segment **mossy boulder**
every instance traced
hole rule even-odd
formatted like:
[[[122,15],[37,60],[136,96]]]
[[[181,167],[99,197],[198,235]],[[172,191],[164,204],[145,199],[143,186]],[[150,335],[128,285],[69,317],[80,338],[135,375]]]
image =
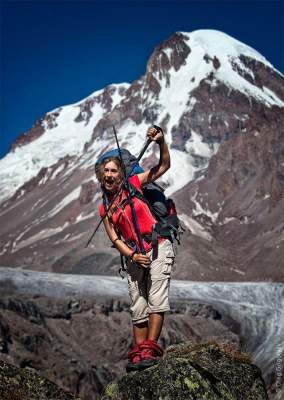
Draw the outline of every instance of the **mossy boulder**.
[[[163,358],[156,365],[141,372],[133,372],[125,375],[120,379],[108,385],[103,393],[102,400],[139,400],[145,399],[174,400],[178,399],[195,400],[268,400],[267,393],[259,368],[252,364],[248,355],[228,348],[226,349],[213,343],[199,344],[186,343],[181,345],[170,347]]]
[[[77,400],[73,395],[66,392],[57,386],[56,384],[41,376],[33,370],[29,368],[19,368],[4,362],[0,360],[0,399],[3,400]]]

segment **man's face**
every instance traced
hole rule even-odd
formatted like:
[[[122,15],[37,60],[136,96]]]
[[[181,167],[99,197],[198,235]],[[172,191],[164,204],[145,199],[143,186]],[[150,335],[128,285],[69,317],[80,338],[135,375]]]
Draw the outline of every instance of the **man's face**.
[[[120,185],[122,180],[122,176],[121,171],[114,161],[110,161],[105,164],[103,172],[103,183],[106,190],[110,193],[116,193]]]

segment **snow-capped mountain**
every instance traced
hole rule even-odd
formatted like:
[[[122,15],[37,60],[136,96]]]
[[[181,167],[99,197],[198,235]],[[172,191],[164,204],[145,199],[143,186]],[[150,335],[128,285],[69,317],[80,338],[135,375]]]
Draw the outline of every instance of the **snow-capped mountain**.
[[[111,85],[92,94],[78,103],[56,109],[48,113],[15,142],[11,152],[0,161],[0,193],[1,243],[0,252],[3,265],[15,265],[44,270],[106,273],[108,267],[113,266],[117,256],[116,252],[106,249],[106,239],[102,232],[97,235],[92,248],[83,248],[97,220],[97,205],[100,199],[100,190],[95,178],[94,164],[99,155],[115,146],[112,127],[115,125],[121,145],[137,155],[144,144],[147,128],[153,124],[161,125],[171,150],[172,166],[163,178],[167,194],[175,197],[184,223],[192,233],[185,235],[179,256],[181,267],[176,276],[200,279],[282,279],[281,258],[284,254],[284,223],[281,218],[283,207],[284,154],[283,147],[284,93],[283,77],[266,59],[253,49],[221,32],[209,30],[201,30],[190,33],[177,32],[155,49],[148,62],[145,74],[134,82]],[[144,158],[143,166],[150,167],[157,160],[157,148],[152,144]],[[273,254],[273,271],[262,269],[271,255]]]

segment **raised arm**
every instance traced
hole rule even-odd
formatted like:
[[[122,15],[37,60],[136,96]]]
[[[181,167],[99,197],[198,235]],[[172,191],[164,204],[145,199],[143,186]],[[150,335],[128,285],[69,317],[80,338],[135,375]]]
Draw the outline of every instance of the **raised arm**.
[[[164,132],[160,131],[153,127],[152,127],[147,130],[147,135],[150,139],[158,144],[160,148],[160,152],[159,163],[155,166],[148,170],[142,173],[137,175],[140,181],[141,185],[145,185],[146,184],[154,181],[164,174],[170,167],[170,156],[167,144],[166,144],[163,133]]]

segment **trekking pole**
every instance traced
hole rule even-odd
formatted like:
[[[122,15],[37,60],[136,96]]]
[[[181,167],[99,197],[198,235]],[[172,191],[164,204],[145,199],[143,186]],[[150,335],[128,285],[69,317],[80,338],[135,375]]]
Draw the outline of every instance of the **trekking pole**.
[[[137,158],[136,162],[133,166],[130,172],[128,173],[126,178],[128,179],[131,175],[137,164],[139,164],[140,159],[142,158],[145,152],[152,141],[150,138],[148,138],[138,157]],[[155,125],[152,126],[158,131],[162,131],[162,130],[159,126]]]
[[[107,215],[112,206],[114,202],[117,198],[121,190],[121,188],[114,197],[107,208],[104,215],[100,220],[93,233],[89,239],[85,246],[85,248],[87,248],[91,242],[99,228],[101,224]],[[138,157],[136,162],[133,166],[131,170],[127,176],[127,180],[129,177],[132,173],[134,169],[139,162],[143,156],[148,147],[152,141],[149,139],[148,138]]]
[[[138,157],[137,158],[136,164],[138,164],[140,160],[143,156],[144,154],[151,142],[151,139],[148,138]],[[127,176],[128,179],[129,177],[133,171],[133,169],[134,169],[136,165],[134,163],[134,165],[131,171]]]
[[[101,224],[105,218],[113,203],[114,202],[111,202],[105,213],[106,214],[102,217],[101,218],[95,229],[93,233],[89,239],[85,246],[85,248],[87,248],[91,242],[99,228]]]
[[[129,203],[130,207],[136,235],[137,235],[139,247],[139,251],[143,254],[147,254],[146,253],[143,243],[143,240],[138,221],[134,205],[133,200],[131,196],[130,191],[128,179],[126,172],[126,168],[122,157],[121,150],[119,144],[115,127],[113,125],[113,129],[116,142],[118,150],[119,156],[123,171],[124,179],[124,187],[125,185],[127,199]],[[143,149],[145,153],[144,149],[146,146]]]

